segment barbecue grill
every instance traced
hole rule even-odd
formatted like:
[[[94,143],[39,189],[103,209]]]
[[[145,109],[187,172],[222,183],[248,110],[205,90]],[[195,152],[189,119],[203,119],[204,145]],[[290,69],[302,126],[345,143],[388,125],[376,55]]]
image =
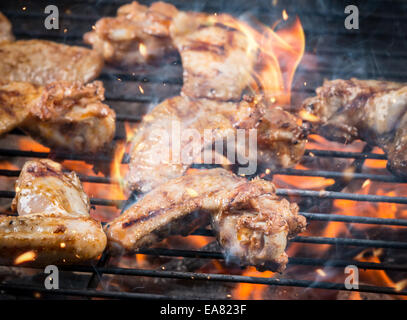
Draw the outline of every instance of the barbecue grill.
[[[60,289],[51,291],[44,288],[41,281],[45,276],[42,269],[29,267],[30,275],[21,280],[18,276],[0,283],[0,290],[6,297],[117,298],[155,299],[212,298],[232,298],[223,291],[214,291],[208,296],[195,291],[187,292],[197,281],[207,286],[232,288],[241,283],[266,285],[271,288],[284,287],[323,289],[327,292],[352,291],[399,296],[407,296],[407,289],[375,284],[360,284],[358,288],[348,290],[343,282],[320,279],[305,280],[288,271],[294,268],[313,271],[317,268],[328,267],[342,273],[346,266],[353,265],[362,270],[381,270],[387,273],[407,274],[407,263],[358,261],[352,258],[367,248],[380,248],[405,255],[407,244],[401,237],[372,237],[359,233],[352,233],[346,237],[324,237],[317,234],[294,237],[290,243],[306,247],[325,245],[330,247],[328,256],[317,258],[298,254],[290,255],[286,276],[247,276],[227,267],[218,272],[207,272],[201,267],[207,261],[223,262],[223,256],[216,244],[212,243],[196,250],[167,247],[145,249],[131,256],[144,255],[151,259],[164,257],[167,262],[160,268],[122,267],[105,252],[96,265],[60,267]],[[294,103],[311,94],[324,78],[378,78],[401,81],[407,77],[401,67],[407,57],[403,30],[406,26],[407,3],[396,1],[391,5],[386,1],[370,1],[359,6],[360,18],[360,30],[347,30],[344,26],[344,4],[333,1],[329,3],[315,0],[301,2],[291,1],[189,1],[175,0],[170,2],[183,10],[199,10],[209,12],[229,12],[235,15],[248,14],[269,25],[281,18],[283,8],[291,16],[298,15],[304,28],[306,39],[306,54],[296,73],[292,93]],[[406,219],[337,214],[316,209],[324,202],[339,199],[355,202],[390,203],[399,206],[407,204],[407,197],[386,195],[355,193],[345,188],[356,181],[362,182],[367,180],[393,184],[395,188],[407,182],[383,170],[377,173],[365,170],[364,163],[368,160],[386,160],[386,156],[366,146],[361,151],[308,149],[304,158],[339,159],[348,160],[350,170],[283,169],[270,172],[267,176],[317,177],[335,180],[333,184],[323,190],[308,190],[293,188],[278,188],[277,195],[295,199],[300,205],[300,210],[310,223],[327,224],[333,222],[344,224],[349,228],[356,224],[376,226],[384,229],[397,226],[397,234],[407,226]],[[148,109],[165,98],[178,93],[182,84],[182,71],[179,56],[170,56],[158,65],[142,66],[129,70],[106,67],[100,77],[106,87],[106,103],[116,111],[118,129],[113,143],[121,143],[125,138],[124,123],[136,124]],[[36,38],[76,45],[82,45],[82,35],[91,29],[96,20],[104,16],[114,16],[117,7],[127,2],[123,0],[59,1],[60,30],[46,30],[43,24],[46,1],[31,2],[18,0],[0,4],[0,9],[12,22],[17,39]],[[0,144],[0,160],[11,161],[22,159],[51,157],[60,161],[86,161],[103,165],[112,162],[112,155],[101,153],[95,156],[23,150]],[[178,294],[157,291],[144,284],[142,288],[127,291],[122,287],[106,285],[122,276],[128,279],[150,279],[150,282],[176,281],[187,290]],[[93,214],[105,206],[119,213],[127,201],[122,199],[92,198]],[[81,174],[80,178],[82,182],[102,187],[118,182],[108,176]],[[0,180],[18,177],[20,170],[0,169]],[[202,227],[188,237],[200,236],[213,237],[212,230]],[[13,189],[0,190],[0,198],[11,199],[15,196]],[[14,266],[13,272],[24,272],[28,268]],[[25,134],[15,129],[10,135],[21,137]],[[187,271],[169,267],[187,264]],[[128,161],[125,154],[122,160],[123,167]],[[69,279],[69,284],[64,287],[64,278]],[[139,86],[143,88],[144,93],[140,93]]]

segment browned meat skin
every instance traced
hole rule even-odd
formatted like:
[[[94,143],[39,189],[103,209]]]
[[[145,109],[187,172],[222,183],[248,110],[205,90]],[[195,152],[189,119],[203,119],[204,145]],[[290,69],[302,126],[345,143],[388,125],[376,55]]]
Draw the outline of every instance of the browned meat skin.
[[[0,43],[0,68],[1,80],[5,82],[15,81],[24,82],[28,82],[39,85],[45,85],[55,81],[76,81],[87,82],[96,78],[100,73],[103,66],[103,58],[95,51],[86,48],[61,44],[48,41],[38,40],[20,40],[13,42],[4,42]]]
[[[102,102],[104,98],[104,89],[102,83],[98,81],[85,85],[79,82],[70,82],[58,81],[45,86],[39,86],[24,82],[13,82],[0,84],[0,135],[8,132],[17,127],[21,128],[45,144],[55,149],[71,150],[79,153],[84,152],[96,152],[112,141],[115,131],[115,112]]]
[[[61,165],[50,160],[43,160],[29,161],[24,166],[16,185],[16,196],[13,202],[13,208],[18,211],[19,216],[0,216],[0,262],[5,263],[13,263],[18,256],[28,251],[34,251],[36,260],[30,263],[35,265],[60,264],[74,264],[98,258],[106,246],[106,237],[100,224],[89,216],[89,199],[83,190],[79,180],[75,173],[63,173]]]
[[[257,146],[253,152],[259,162],[270,168],[275,167],[290,167],[296,164],[304,153],[306,140],[302,130],[298,124],[296,117],[277,107],[269,108],[259,99],[252,99],[244,100],[239,103],[200,99],[194,100],[180,95],[166,100],[154,108],[150,113],[145,116],[132,141],[130,169],[126,179],[126,189],[131,190],[137,190],[147,192],[170,179],[181,176],[192,163],[203,163],[203,149],[217,141],[222,141],[237,136],[236,129],[257,129]],[[187,133],[191,128],[200,134],[198,138],[191,138]],[[180,126],[178,135],[172,140],[172,133],[176,134],[177,130],[172,127],[178,124]],[[236,145],[236,152],[243,154],[242,150]],[[212,133],[212,137],[208,139],[206,132]],[[168,139],[163,138],[163,133],[168,135]],[[176,143],[180,143],[177,151]],[[249,142],[248,136],[245,141]],[[248,144],[245,149],[249,149]]]
[[[305,228],[305,218],[298,215],[298,207],[276,197],[274,185],[270,182],[258,179],[250,181],[235,175],[223,169],[211,169],[209,170],[189,170],[186,175],[169,181],[157,187],[128,209],[119,217],[107,225],[105,229],[112,249],[117,250],[121,248],[128,250],[134,250],[151,245],[172,234],[187,234],[191,232],[197,227],[208,222],[209,215],[213,215],[213,224],[226,255],[237,257],[242,265],[254,265],[262,269],[269,268],[280,271],[284,269],[287,262],[287,256],[285,252],[287,237],[293,236]],[[253,240],[247,239],[252,234]]]
[[[43,87],[39,101],[37,101],[31,106],[29,115],[20,127],[34,137],[53,149],[69,150],[81,153],[95,153],[112,141],[115,131],[115,112],[106,105],[101,102],[104,100],[104,89],[101,81],[96,81],[92,83],[84,85],[78,82],[56,82]]]
[[[185,13],[181,12],[175,17],[170,28],[171,37],[182,58],[183,72],[183,83],[182,94],[194,98],[204,98],[224,100],[240,100],[244,89],[253,81],[252,76],[255,63],[258,56],[258,46],[245,34],[222,23],[223,20],[234,19],[227,15],[216,16],[189,12]]]
[[[288,257],[285,251],[287,240],[304,231],[306,226],[306,222],[305,217],[298,215],[298,207],[296,203],[291,203],[285,199],[279,199],[273,194],[266,194],[251,199],[245,203],[240,207],[231,207],[212,216],[212,227],[216,232],[218,240],[222,247],[227,259],[235,260],[239,261],[241,265],[251,265],[256,266],[258,270],[266,270],[283,271],[288,261]]]
[[[35,261],[31,262],[30,265],[69,264],[76,264],[91,260],[97,259],[103,252],[106,245],[106,237],[100,224],[90,217],[80,216],[64,215],[49,213],[36,213],[23,216],[0,216],[0,260],[2,264],[12,264],[19,255],[29,251],[34,251],[36,256]]]
[[[39,101],[42,90],[41,87],[25,82],[12,82],[8,83],[0,83],[0,136],[8,132],[21,125],[27,118],[29,116],[31,105]]]
[[[12,31],[12,26],[9,20],[0,12],[0,42],[7,41],[14,41],[14,37]]]
[[[90,206],[88,197],[84,191],[81,183],[75,172],[66,173],[62,171],[62,167],[59,163],[46,159],[42,159],[35,161],[29,161],[25,163],[17,180],[15,185],[16,195],[12,204],[12,209],[18,212],[20,216],[35,213],[46,213],[75,214],[89,216]]]
[[[152,59],[163,56],[164,54],[175,50],[169,37],[169,27],[172,17],[177,13],[177,9],[172,5],[162,2],[155,2],[149,7],[140,4],[135,2],[122,6],[118,9],[116,17],[108,17],[98,20],[93,31],[87,33],[83,36],[85,42],[92,45],[95,50],[101,53],[106,61],[111,64],[128,66],[147,62]]]
[[[323,86],[316,90],[317,96],[306,99],[302,105],[302,109],[317,116],[319,120],[314,122],[313,129],[326,137],[333,140],[349,143],[357,139],[361,139],[374,146],[379,146],[386,152],[388,159],[388,168],[397,175],[407,177],[407,139],[405,134],[407,126],[407,84],[383,81],[353,79],[347,80],[340,80],[326,81]]]

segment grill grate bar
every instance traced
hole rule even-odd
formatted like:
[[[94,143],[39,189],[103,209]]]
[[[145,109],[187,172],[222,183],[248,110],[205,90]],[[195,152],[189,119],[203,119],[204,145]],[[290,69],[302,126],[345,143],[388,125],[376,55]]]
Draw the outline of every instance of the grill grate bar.
[[[407,197],[394,197],[388,196],[366,195],[328,191],[322,191],[324,192],[308,190],[286,189],[277,189],[276,194],[280,196],[292,196],[307,197],[325,199],[342,199],[356,201],[381,202],[392,203],[407,204]],[[120,207],[125,204],[126,200],[120,200],[92,199],[100,203],[104,201],[109,205],[116,206]],[[14,197],[15,192],[11,191],[0,190],[0,197],[7,198]]]
[[[396,203],[403,204],[407,204],[407,197],[396,197],[377,195],[366,195],[350,193],[339,192],[331,191],[317,191],[309,190],[287,189],[277,189],[276,194],[280,196],[292,196],[307,197],[323,199],[339,199],[356,201],[379,202]]]
[[[99,298],[122,299],[140,299],[163,300],[171,300],[175,298],[168,296],[155,294],[143,293],[137,293],[109,291],[94,290],[68,289],[64,289],[52,290],[52,292],[42,287],[26,286],[17,285],[11,284],[0,284],[0,291],[2,291],[21,294],[28,293],[32,294],[36,293],[49,294],[61,296],[69,296],[92,297]],[[177,297],[177,299],[191,299],[190,297],[186,298],[181,297]]]
[[[278,169],[280,170],[271,171],[271,174],[278,175],[304,176],[317,177],[331,178],[338,179],[369,179],[374,181],[378,181],[396,183],[407,183],[407,180],[402,178],[390,175],[368,174],[370,173],[344,172],[329,171],[317,170],[310,170],[288,169]]]
[[[379,195],[366,195],[328,191],[299,190],[295,189],[277,189],[275,193],[279,196],[292,196],[307,197],[325,199],[340,199],[356,201],[379,202],[407,204],[407,197],[377,196]],[[118,200],[92,199],[100,203],[106,200],[107,205],[111,205],[120,207],[125,204],[126,200]],[[11,191],[0,190],[0,197],[7,198],[14,197],[15,192]]]
[[[130,276],[153,277],[187,280],[218,281],[223,282],[246,283],[282,286],[289,286],[324,289],[335,290],[343,290],[348,291],[344,284],[331,282],[315,281],[277,278],[255,277],[235,275],[187,272],[159,270],[152,270],[136,269],[113,267],[102,267],[100,268],[95,268],[97,272],[105,274]],[[360,285],[358,289],[350,289],[353,291],[388,294],[401,295],[407,295],[407,291],[403,290],[397,292],[394,288],[386,287],[382,287],[366,285]],[[90,268],[85,266],[79,266],[72,268],[61,268],[61,270],[80,272],[95,272],[94,268]]]
[[[330,171],[310,170],[288,169],[279,169],[281,170],[271,171],[269,175],[283,175],[298,176],[321,177],[328,178],[353,179],[361,179],[365,180],[367,179],[375,181],[389,182],[398,183],[407,183],[407,180],[393,176],[389,175],[384,175],[361,173],[354,173],[340,172]],[[84,175],[78,174],[80,180],[84,182],[101,183],[107,184],[118,183],[118,180],[110,177],[105,177]],[[0,169],[0,176],[13,177],[18,177],[21,171],[19,170],[8,170]]]
[[[310,156],[328,157],[339,158],[344,158],[365,159],[387,160],[387,159],[386,155],[382,154],[373,153],[367,152],[353,152],[326,150],[308,149],[305,151],[305,155]]]
[[[83,183],[84,182],[96,183],[111,184],[118,183],[118,180],[110,177],[90,176],[86,175],[78,174],[77,175]],[[0,168],[0,176],[11,177],[17,177],[21,174],[21,170],[1,170]],[[68,172],[70,171],[64,170],[64,172]]]
[[[345,267],[349,265],[355,265],[360,269],[381,270],[407,271],[407,265],[399,265],[384,263],[361,262],[356,260],[348,260],[313,258],[298,258],[294,257],[289,259],[289,264],[292,265],[320,266],[331,267]],[[157,256],[181,257],[186,258],[213,259],[224,260],[224,255],[220,252],[207,251],[187,250],[160,248],[155,248],[153,249],[143,249],[138,251],[137,254],[141,254]]]
[[[101,154],[93,155],[81,154],[77,155],[72,153],[58,152],[55,153],[51,152],[43,152],[29,151],[9,149],[0,149],[0,156],[13,157],[41,158],[50,158],[67,160],[88,161],[93,162],[91,163],[98,162],[109,162],[112,160],[109,156]]]

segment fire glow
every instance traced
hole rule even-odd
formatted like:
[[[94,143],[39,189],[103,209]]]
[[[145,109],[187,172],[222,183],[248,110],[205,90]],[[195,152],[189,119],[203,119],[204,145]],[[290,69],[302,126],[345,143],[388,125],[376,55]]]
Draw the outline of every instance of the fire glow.
[[[28,251],[20,255],[14,260],[14,264],[17,265],[24,264],[22,263],[34,261],[36,259],[37,255],[35,251],[31,250],[32,251]]]

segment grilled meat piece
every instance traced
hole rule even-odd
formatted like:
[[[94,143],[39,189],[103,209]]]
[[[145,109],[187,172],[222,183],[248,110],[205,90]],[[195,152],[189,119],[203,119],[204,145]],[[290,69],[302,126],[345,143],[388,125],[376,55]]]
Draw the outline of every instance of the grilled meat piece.
[[[34,137],[53,149],[69,150],[82,153],[93,153],[98,151],[113,140],[115,129],[115,112],[106,105],[100,102],[104,100],[104,90],[103,85],[100,81],[84,85],[78,82],[54,82],[42,88],[40,99],[31,106],[29,115],[20,127]]]
[[[194,100],[180,95],[166,100],[154,108],[150,113],[145,116],[132,141],[130,165],[130,169],[126,179],[126,189],[131,190],[138,190],[142,192],[147,192],[170,179],[181,176],[192,163],[209,163],[213,163],[213,157],[205,158],[206,150],[217,142],[225,142],[231,139],[240,141],[244,140],[243,144],[236,143],[234,150],[228,150],[228,154],[247,154],[247,151],[252,151],[247,158],[250,163],[259,163],[271,167],[289,167],[295,165],[304,153],[306,140],[296,117],[277,107],[269,108],[259,99],[252,99],[244,100],[239,103],[202,99]],[[256,129],[257,140],[250,141],[250,129]],[[242,129],[246,136],[242,139],[237,139],[237,129]],[[229,148],[234,145],[228,144]]]
[[[232,20],[232,16],[224,15],[216,16],[190,12],[186,13],[182,12],[175,16],[170,28],[171,37],[182,58],[183,72],[183,83],[182,94],[194,98],[204,98],[224,100],[240,100],[244,89],[251,83],[253,70],[258,54],[258,46],[243,32],[222,23],[222,21]]]
[[[7,41],[14,41],[14,37],[12,31],[12,26],[9,20],[0,12],[0,42]]]
[[[44,85],[56,81],[76,81],[87,82],[96,78],[100,73],[103,66],[103,58],[95,51],[86,48],[61,44],[48,41],[38,40],[20,40],[13,42],[4,42],[0,43],[0,74],[3,76],[1,80],[6,82],[15,81],[28,82],[39,85]]]
[[[41,94],[41,88],[35,85],[25,82],[11,82],[9,83],[0,83],[0,136],[8,132],[21,125],[27,118],[30,112],[30,106],[38,101]]]
[[[89,200],[87,195],[83,190],[80,180],[74,172],[66,173],[62,171],[62,165],[47,159],[41,159],[43,160],[25,162],[15,186],[16,194],[12,204],[12,209],[18,212],[20,216],[36,213],[73,214],[88,216],[90,209]]]
[[[29,264],[38,265],[61,264],[77,264],[85,261],[97,259],[102,253],[106,245],[106,237],[100,224],[91,218],[83,216],[63,215],[48,213],[35,213],[23,216],[0,216],[0,261],[4,264],[9,264],[14,263],[15,259],[22,254],[29,251],[35,251],[35,260]]]
[[[370,80],[359,80],[353,78],[349,80],[341,80],[325,81],[322,87],[316,90],[317,96],[306,99],[303,103],[302,109],[318,118],[313,123],[314,130],[329,139],[346,143],[350,143],[356,139],[361,139],[373,146],[378,146],[386,152],[388,159],[388,168],[394,173],[401,176],[407,177],[407,140],[406,136],[407,120],[407,85],[402,83]]]
[[[101,102],[104,98],[104,89],[102,83],[98,81],[85,85],[79,82],[67,82],[61,81],[52,83],[46,86],[39,86],[24,82],[13,82],[0,84],[0,134],[4,134],[16,127],[23,129],[46,145],[56,149],[71,150],[77,152],[95,152],[99,150],[112,140],[115,132],[115,112]]]
[[[198,227],[207,223],[209,218],[213,216],[213,224],[219,240],[227,257],[232,256],[239,259],[242,265],[255,265],[261,269],[268,268],[279,271],[283,270],[287,261],[287,256],[284,251],[288,237],[304,230],[305,226],[305,218],[298,215],[298,207],[294,204],[289,204],[287,200],[278,200],[275,194],[275,188],[273,183],[258,179],[249,181],[222,169],[198,170],[194,169],[187,172],[184,176],[168,181],[150,192],[105,227],[112,251],[121,249],[134,250],[151,245],[172,234],[188,234]]]
[[[172,5],[162,2],[155,2],[149,7],[141,5],[135,1],[131,3],[122,6],[118,9],[116,17],[106,17],[97,21],[93,31],[89,32],[84,35],[84,41],[92,46],[97,51],[101,53],[107,62],[116,65],[131,65],[144,63],[155,58],[160,57],[169,52],[175,50],[169,37],[169,27],[172,17],[177,13],[177,9]]]
[[[95,259],[100,256],[106,245],[106,237],[100,224],[89,216],[89,200],[83,190],[79,180],[75,173],[63,173],[61,165],[50,160],[29,161],[25,165],[16,184],[16,197],[13,201],[13,206],[18,212],[19,216],[0,216],[0,262],[5,263],[13,263],[17,257],[28,251],[34,251],[35,260],[31,264],[39,265],[56,264],[74,264],[89,260]]]
[[[298,207],[296,203],[291,203],[285,199],[279,199],[273,194],[266,194],[252,198],[246,203],[239,207],[232,206],[224,210],[219,210],[216,214],[212,215],[212,227],[217,235],[218,241],[222,247],[227,259],[233,261],[237,261],[242,265],[251,265],[256,266],[258,270],[265,270],[267,269],[282,272],[288,262],[288,257],[285,251],[287,240],[304,231],[306,226],[306,221],[304,217],[298,214]]]

